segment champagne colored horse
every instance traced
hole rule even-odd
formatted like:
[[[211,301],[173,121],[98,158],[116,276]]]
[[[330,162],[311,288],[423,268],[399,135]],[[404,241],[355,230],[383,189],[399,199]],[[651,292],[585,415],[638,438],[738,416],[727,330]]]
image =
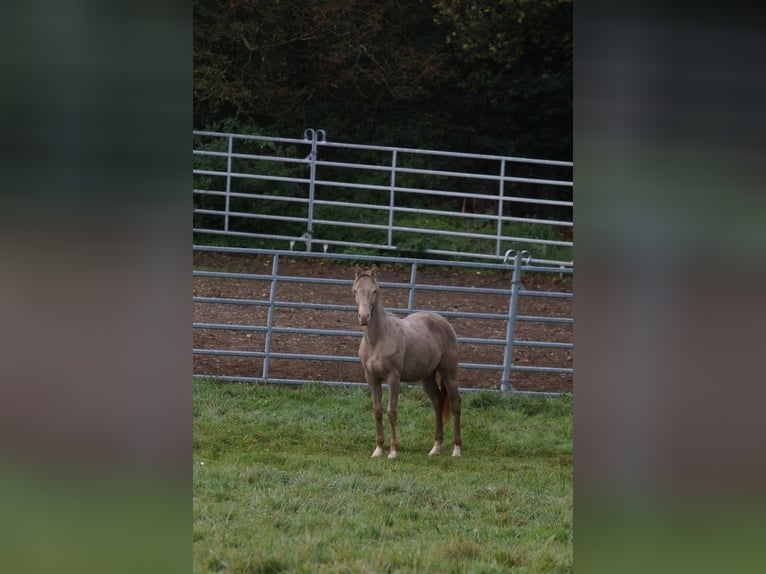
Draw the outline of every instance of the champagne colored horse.
[[[398,446],[396,432],[397,410],[400,381],[409,382],[420,381],[433,406],[436,422],[434,444],[428,455],[439,455],[443,438],[443,420],[448,420],[451,412],[454,422],[454,445],[453,456],[461,456],[462,443],[460,431],[460,396],[457,383],[458,359],[458,343],[454,329],[442,316],[428,312],[418,312],[401,319],[385,311],[374,264],[370,270],[356,266],[353,290],[358,308],[358,320],[363,329],[363,338],[359,348],[359,354],[372,395],[376,430],[376,447],[371,457],[379,457],[383,454],[382,395],[382,381],[388,385],[389,396],[387,413],[391,429],[390,451],[388,458],[396,458]]]

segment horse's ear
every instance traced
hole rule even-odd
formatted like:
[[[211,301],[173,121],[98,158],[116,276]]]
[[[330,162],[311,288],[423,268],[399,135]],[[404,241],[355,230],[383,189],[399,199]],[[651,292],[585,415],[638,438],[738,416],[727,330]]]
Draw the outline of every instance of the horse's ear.
[[[373,264],[370,270],[370,275],[374,278],[378,277],[377,276],[377,268],[375,264]]]
[[[355,279],[358,279],[362,273],[362,271],[361,267],[357,264],[354,268],[355,275]]]

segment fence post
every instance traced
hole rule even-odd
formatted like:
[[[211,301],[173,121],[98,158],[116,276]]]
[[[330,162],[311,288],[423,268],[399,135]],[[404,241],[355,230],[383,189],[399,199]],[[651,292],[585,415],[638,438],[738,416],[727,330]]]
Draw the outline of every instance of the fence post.
[[[397,155],[397,151],[395,148],[392,152],[392,162],[390,182],[390,188],[389,211],[387,245],[389,247],[393,247],[392,234],[393,220],[394,216],[395,198],[396,175]]]
[[[531,257],[530,252],[511,249],[505,253],[504,263],[508,263],[511,256],[513,257],[513,270],[511,282],[511,294],[509,306],[507,331],[502,380],[501,381],[501,391],[505,392],[513,390],[511,383],[511,376],[514,345],[515,325],[520,287],[521,287],[521,270],[522,258],[525,258],[528,263]]]
[[[230,194],[231,190],[232,156],[233,150],[233,136],[229,133],[228,140],[227,169],[225,196],[225,208],[224,231],[228,232],[229,230]]]
[[[307,222],[307,230],[304,234],[306,241],[306,252],[312,251],[313,227],[313,218],[316,182],[316,166],[318,151],[318,143],[326,142],[326,134],[324,130],[315,130],[310,128],[305,130],[304,135],[304,140],[311,140],[311,151],[308,157],[310,161],[309,198]]]
[[[265,354],[263,364],[262,379],[268,380],[269,365],[270,359],[271,343],[274,309],[276,299],[277,283],[279,259],[279,254],[275,253],[273,256],[271,282],[269,298],[269,304],[267,318],[267,326],[264,350]]]
[[[411,270],[409,290],[408,301],[408,313],[412,313],[414,310],[414,304],[415,290],[417,270],[417,261],[411,263]]]
[[[496,255],[499,256],[501,251],[502,225],[502,220],[504,208],[504,184],[506,160],[502,158],[501,163],[499,186],[498,211],[496,246]]]

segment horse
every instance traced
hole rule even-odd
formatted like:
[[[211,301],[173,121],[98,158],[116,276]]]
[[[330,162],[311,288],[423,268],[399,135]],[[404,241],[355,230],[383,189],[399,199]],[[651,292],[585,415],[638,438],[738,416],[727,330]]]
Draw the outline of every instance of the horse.
[[[396,432],[397,410],[400,382],[413,382],[420,381],[433,406],[435,417],[434,445],[428,454],[432,456],[440,454],[443,438],[443,420],[449,420],[451,414],[454,421],[454,445],[452,456],[462,456],[462,443],[460,430],[461,400],[457,382],[459,357],[457,337],[451,324],[440,315],[430,312],[416,312],[402,319],[385,310],[377,277],[376,265],[367,270],[356,264],[353,288],[358,310],[358,321],[364,332],[358,352],[372,396],[376,433],[376,446],[371,457],[376,458],[383,455],[382,382],[386,381],[389,391],[387,413],[391,431],[389,459],[396,458],[398,445]]]

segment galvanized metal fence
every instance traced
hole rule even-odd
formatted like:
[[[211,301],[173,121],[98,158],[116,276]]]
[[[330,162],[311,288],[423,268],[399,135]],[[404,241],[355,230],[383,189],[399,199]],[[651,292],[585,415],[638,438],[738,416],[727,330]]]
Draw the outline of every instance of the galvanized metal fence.
[[[193,249],[198,253],[233,255],[271,260],[270,271],[266,273],[238,272],[194,269],[193,274],[197,280],[251,282],[267,282],[269,293],[254,297],[231,297],[219,294],[215,289],[211,293],[194,296],[195,312],[209,306],[227,307],[235,311],[222,313],[229,321],[194,321],[195,343],[203,332],[234,331],[262,334],[260,346],[248,343],[252,348],[221,348],[195,345],[194,355],[198,357],[254,357],[262,361],[260,372],[244,376],[195,369],[196,376],[212,376],[219,380],[297,384],[308,382],[307,378],[281,378],[273,374],[271,364],[272,360],[297,360],[360,364],[356,354],[315,353],[274,351],[272,342],[276,335],[311,335],[320,337],[319,348],[332,347],[324,342],[334,337],[359,338],[362,330],[297,326],[276,323],[274,314],[280,310],[319,310],[348,313],[345,325],[354,326],[356,308],[352,303],[349,289],[344,296],[350,303],[332,303],[325,301],[285,300],[279,296],[279,286],[288,283],[308,285],[351,287],[353,280],[343,277],[319,277],[290,274],[283,271],[283,260],[299,258],[345,263],[349,266],[354,262],[392,266],[409,266],[409,282],[380,282],[384,289],[405,289],[408,294],[406,307],[388,308],[391,312],[404,315],[421,309],[416,303],[416,294],[424,292],[450,292],[456,297],[453,309],[435,309],[449,319],[466,318],[505,323],[505,338],[493,337],[478,333],[458,333],[460,344],[500,346],[503,350],[502,361],[493,364],[473,362],[468,355],[461,364],[461,369],[497,372],[500,390],[517,391],[513,385],[513,373],[524,371],[557,375],[574,373],[570,366],[521,365],[513,363],[514,349],[520,346],[572,350],[572,341],[540,340],[521,340],[516,337],[516,326],[522,322],[565,325],[571,328],[572,316],[540,316],[518,315],[519,300],[528,297],[568,300],[573,298],[572,292],[527,290],[522,283],[522,273],[571,274],[573,269],[533,265],[531,257],[527,251],[510,250],[504,254],[502,263],[445,261],[432,259],[371,256],[278,250],[221,247],[197,245]],[[447,266],[477,272],[500,271],[510,273],[510,285],[504,289],[422,283],[422,268],[431,266],[439,269]],[[469,312],[460,310],[460,297],[469,293],[486,293],[507,296],[508,306],[505,312]],[[245,315],[242,310],[253,306],[267,309],[257,324],[237,321]],[[359,380],[323,380],[324,385],[363,385],[363,371],[358,367]]]
[[[281,243],[280,248],[333,251],[349,248],[368,248],[396,254],[417,253],[419,257],[463,257],[501,263],[508,248],[533,251],[532,264],[572,267],[572,162],[331,142],[323,130],[307,129],[302,140],[194,130],[194,236],[229,236]]]

